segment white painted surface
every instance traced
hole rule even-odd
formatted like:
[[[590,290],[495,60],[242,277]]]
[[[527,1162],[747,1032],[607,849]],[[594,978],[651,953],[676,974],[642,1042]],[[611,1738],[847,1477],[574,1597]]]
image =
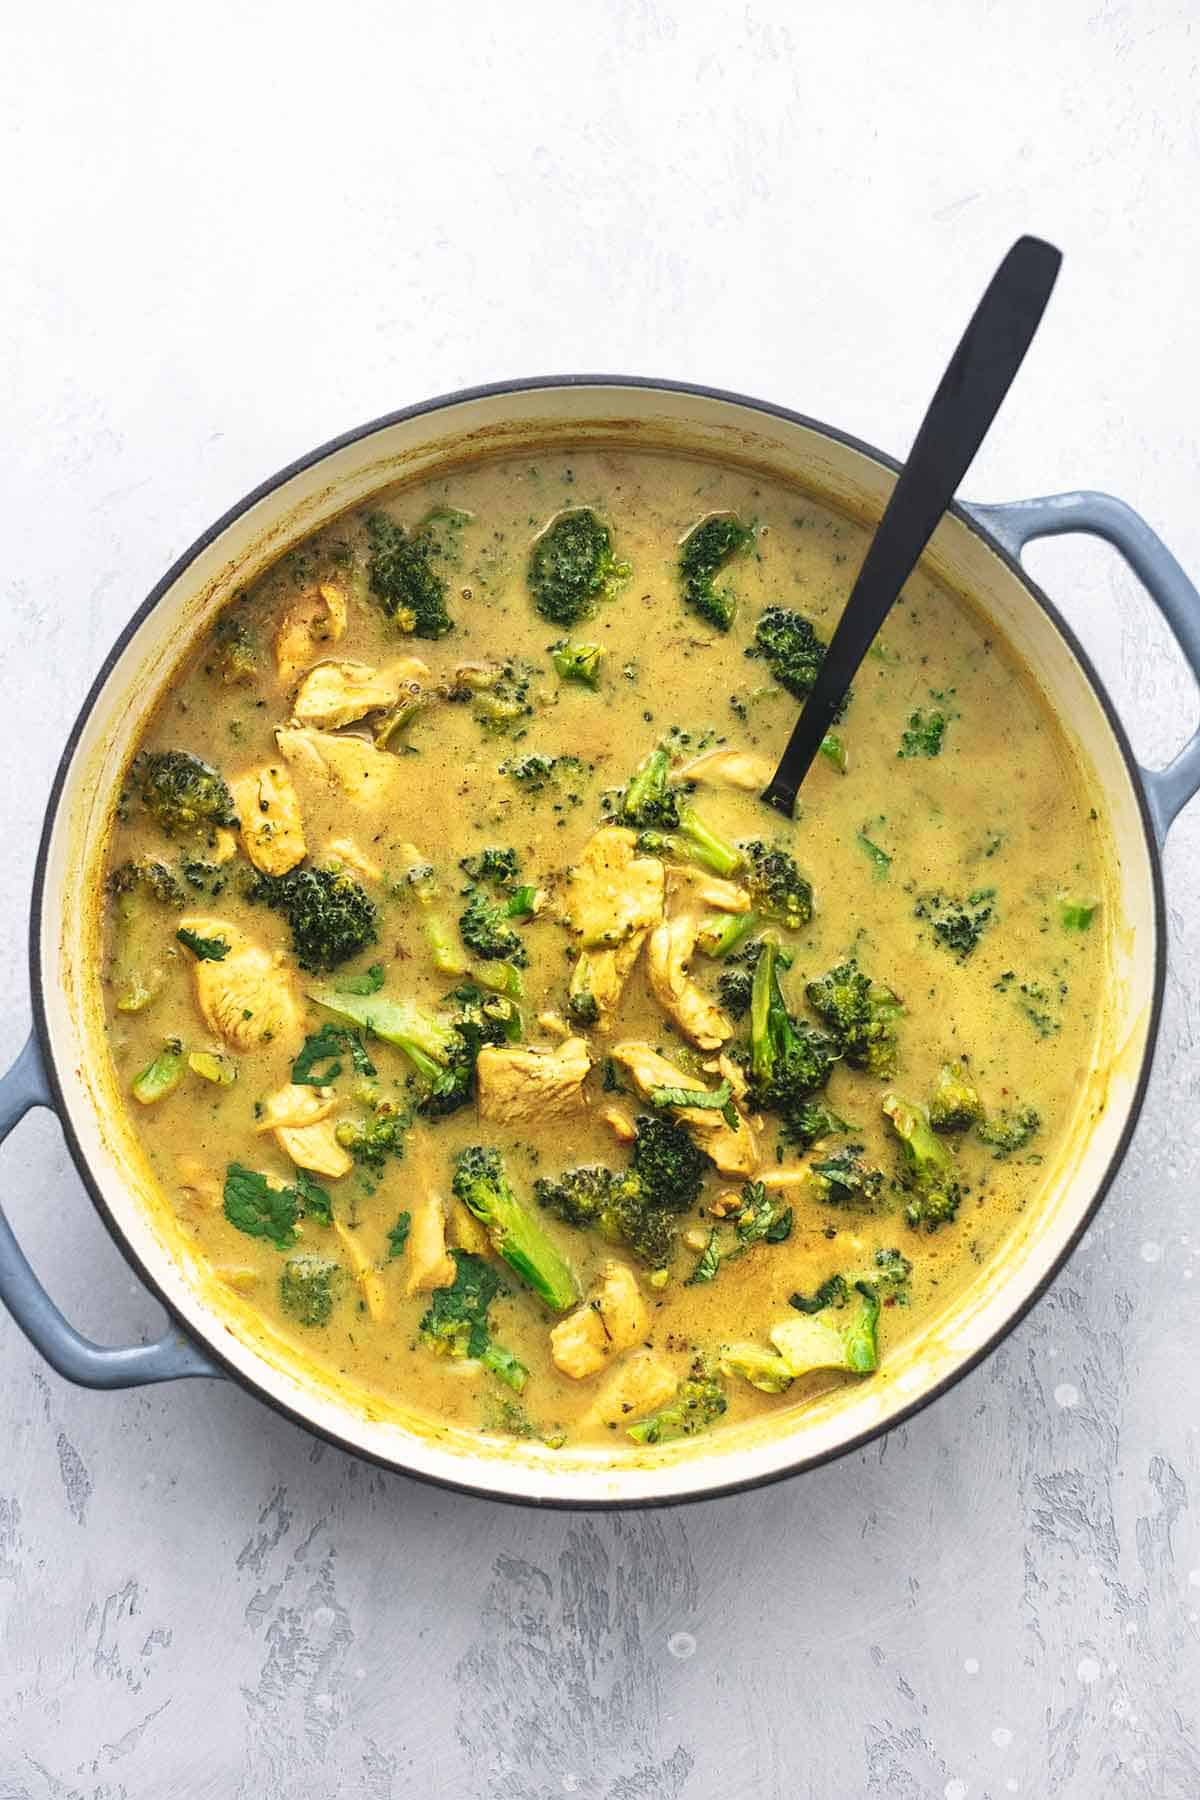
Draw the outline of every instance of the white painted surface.
[[[261,475],[348,424],[423,395],[510,373],[584,367],[670,374],[768,394],[902,453],[936,373],[994,260],[1018,230],[1040,229],[1068,253],[1053,313],[968,491],[986,499],[1088,484],[1123,493],[1197,571],[1195,12],[1175,0],[985,4],[545,4],[406,6],[310,5],[88,8],[47,0],[0,25],[5,542],[10,654],[2,662],[9,855],[1,865],[0,1049],[16,1052],[28,1014],[22,947],[34,838],[61,739],[113,634],[178,550]],[[741,1800],[741,1796],[1196,1796],[1200,1621],[1195,1267],[1200,1013],[1200,840],[1194,815],[1178,826],[1167,862],[1174,960],[1159,1064],[1139,1138],[1100,1221],[1046,1302],[983,1370],[884,1444],[794,1484],[696,1510],[611,1519],[530,1516],[424,1490],[323,1450],[241,1394],[208,1383],[108,1398],[66,1389],[0,1320],[0,1795],[4,1800],[479,1795],[486,1800]],[[82,1197],[51,1121],[36,1117],[1,1153],[13,1222],[71,1317],[110,1342],[157,1323]],[[1032,562],[1092,647],[1147,757],[1163,761],[1192,725],[1196,693],[1115,557],[1066,540],[1035,550]]]

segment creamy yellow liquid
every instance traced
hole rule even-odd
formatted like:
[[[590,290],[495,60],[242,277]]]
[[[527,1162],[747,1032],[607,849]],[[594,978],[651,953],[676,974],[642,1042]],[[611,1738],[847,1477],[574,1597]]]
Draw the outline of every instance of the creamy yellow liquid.
[[[961,601],[918,574],[886,624],[882,653],[863,664],[843,726],[847,773],[818,758],[792,825],[767,811],[754,794],[701,789],[702,813],[731,840],[765,836],[789,847],[816,890],[813,923],[787,940],[795,962],[783,979],[793,1011],[804,1014],[803,984],[849,954],[903,998],[898,1073],[887,1084],[839,1065],[826,1097],[890,1178],[898,1149],[879,1112],[886,1087],[925,1102],[941,1063],[965,1055],[988,1110],[1032,1104],[1043,1125],[1026,1153],[1001,1161],[971,1136],[961,1141],[961,1173],[970,1190],[955,1224],[928,1235],[905,1224],[902,1193],[871,1217],[797,1201],[790,1239],[752,1249],[705,1287],[683,1284],[696,1254],[681,1243],[668,1285],[655,1290],[639,1275],[651,1319],[648,1341],[684,1375],[694,1354],[753,1339],[789,1313],[787,1297],[894,1244],[913,1260],[912,1304],[883,1313],[882,1357],[944,1305],[1034,1199],[1090,1067],[1101,1002],[1100,932],[1063,929],[1060,899],[1096,900],[1102,888],[1098,828],[1062,737],[1018,665]],[[453,983],[432,969],[417,907],[389,889],[415,843],[441,872],[451,927],[460,904],[459,859],[490,843],[518,849],[525,879],[554,894],[601,819],[600,800],[669,729],[778,757],[798,706],[745,651],[764,605],[794,606],[828,639],[862,556],[863,529],[761,476],[670,455],[588,451],[467,467],[384,498],[384,506],[410,527],[440,504],[470,513],[448,581],[455,632],[435,643],[404,638],[362,594],[352,598],[347,634],[324,655],[379,665],[411,650],[445,681],[460,662],[518,655],[539,666],[529,691],[535,710],[518,737],[488,735],[466,705],[440,704],[406,731],[397,802],[381,818],[333,796],[326,784],[294,771],[311,861],[319,864],[330,840],[351,837],[385,877],[363,882],[381,909],[380,941],[335,977],[381,962],[387,994],[410,994],[433,1006]],[[597,1037],[581,1120],[500,1133],[465,1109],[442,1121],[413,1123],[405,1159],[328,1184],[335,1211],[377,1263],[387,1318],[371,1319],[350,1272],[328,1325],[303,1328],[279,1304],[280,1250],[228,1223],[218,1193],[232,1161],[292,1181],[295,1171],[269,1135],[255,1133],[254,1104],[288,1082],[291,1050],[275,1042],[235,1056],[236,1083],[219,1089],[191,1075],[161,1103],[130,1110],[164,1195],[204,1259],[251,1300],[300,1357],[436,1421],[585,1442],[613,1435],[586,1420],[597,1382],[564,1376],[548,1356],[550,1313],[509,1274],[489,1325],[531,1372],[520,1401],[485,1370],[435,1356],[417,1337],[429,1297],[404,1295],[405,1257],[387,1258],[387,1232],[424,1182],[447,1192],[453,1153],[481,1140],[501,1148],[516,1191],[531,1203],[532,1179],[580,1162],[625,1160],[608,1126],[598,1121],[605,1040]],[[253,687],[225,687],[209,673],[211,645],[198,648],[145,732],[143,746],[193,751],[231,779],[278,756],[273,734],[291,710],[270,649],[278,617],[319,578],[341,579],[335,548],[364,542],[358,515],[283,560],[250,593],[240,608],[261,645],[261,676]],[[622,592],[572,635],[605,647],[600,692],[558,681],[546,652],[562,632],[535,613],[524,579],[531,541],[561,509],[581,505],[597,510],[633,571]],[[758,521],[757,547],[725,572],[740,602],[734,630],[724,638],[683,608],[676,571],[677,544],[698,519],[717,509]],[[172,968],[165,990],[144,1013],[111,1013],[109,1045],[123,1090],[170,1036],[192,1049],[220,1048],[197,1012],[190,955],[174,945],[175,914],[156,920]],[[551,903],[525,930],[525,1041],[549,1043],[536,1014],[565,1007],[569,941]],[[920,894],[996,889],[995,915],[968,961],[955,960],[913,913]],[[500,768],[526,752],[573,753],[589,767],[574,805],[553,784],[532,800]],[[219,917],[289,957],[288,927],[274,911],[244,903],[235,878],[215,902],[197,894],[192,911]],[[650,996],[642,960],[626,990],[615,1038],[645,1038],[673,1057],[681,1042]],[[950,718],[939,757],[897,757],[906,722],[937,691]],[[113,832],[112,859],[179,856],[135,802]],[[540,1214],[586,1289],[613,1247]],[[823,1377],[773,1398],[731,1377],[726,1420],[802,1405]],[[398,1049],[369,1046],[384,1089],[403,1102],[411,1069]],[[680,1233],[711,1228],[707,1205],[731,1184],[714,1172]],[[330,1230],[307,1221],[300,1248],[345,1260]],[[181,1155],[211,1171],[217,1198],[181,1184]],[[862,832],[893,860],[883,876],[858,842]],[[697,956],[692,972],[711,989],[719,968]],[[774,1126],[766,1123],[762,1165],[776,1166]]]

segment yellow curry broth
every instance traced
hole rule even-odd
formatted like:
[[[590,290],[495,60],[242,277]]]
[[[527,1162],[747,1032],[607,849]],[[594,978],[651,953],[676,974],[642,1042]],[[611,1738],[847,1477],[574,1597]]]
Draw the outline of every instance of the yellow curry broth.
[[[142,738],[142,748],[190,750],[234,781],[248,769],[281,762],[273,732],[287,721],[296,678],[280,680],[271,648],[281,616],[325,578],[349,596],[346,634],[313,656],[380,666],[413,653],[447,684],[461,663],[517,656],[536,666],[519,735],[484,731],[470,703],[434,705],[399,736],[391,800],[377,811],[335,794],[321,776],[293,767],[310,863],[321,866],[347,838],[381,877],[359,876],[380,911],[379,942],[330,977],[296,973],[285,920],[242,896],[247,864],[237,855],[219,896],[189,892],[186,913],[221,920],[279,956],[298,993],[380,963],[385,992],[437,1006],[454,981],[432,967],[420,910],[403,878],[411,845],[437,865],[450,928],[463,902],[459,860],[486,845],[512,846],[548,902],[521,930],[528,952],[522,1003],[526,1042],[553,1044],[537,1014],[565,1011],[571,940],[556,916],[566,877],[602,819],[601,800],[669,730],[777,758],[798,705],[746,651],[764,605],[795,606],[828,638],[863,551],[863,529],[754,474],[664,454],[592,451],[484,464],[384,497],[385,508],[411,528],[437,505],[466,511],[445,570],[455,631],[436,642],[405,637],[347,574],[343,546],[361,558],[365,537],[357,514],[282,560],[237,606],[259,649],[259,676],[248,686],[221,682],[210,640],[187,662]],[[1043,1124],[1026,1152],[1001,1160],[971,1135],[961,1140],[960,1170],[969,1190],[956,1221],[931,1234],[907,1226],[898,1189],[869,1215],[795,1198],[791,1237],[752,1248],[703,1286],[684,1281],[698,1254],[683,1239],[712,1229],[711,1201],[736,1184],[712,1171],[697,1209],[683,1217],[670,1280],[658,1289],[638,1270],[652,1345],[682,1378],[696,1353],[757,1341],[790,1312],[788,1298],[895,1245],[913,1261],[911,1304],[883,1309],[881,1357],[930,1320],[1002,1241],[1070,1127],[1095,1046],[1104,974],[1101,930],[1065,930],[1061,899],[1096,900],[1102,888],[1098,828],[1062,737],[1024,673],[961,601],[918,574],[861,672],[843,725],[847,772],[818,758],[793,824],[765,811],[755,794],[703,787],[695,797],[707,820],[732,841],[761,836],[790,848],[815,889],[815,917],[800,933],[778,933],[795,960],[782,979],[793,1011],[804,1015],[803,985],[849,955],[902,998],[897,1074],[889,1082],[837,1066],[826,1097],[891,1183],[899,1157],[878,1105],[888,1088],[925,1102],[941,1063],[964,1055],[989,1112],[1033,1105]],[[162,1192],[200,1256],[309,1362],[435,1422],[585,1443],[614,1437],[591,1413],[605,1374],[575,1381],[550,1360],[551,1313],[499,1263],[507,1291],[492,1306],[488,1328],[530,1371],[520,1397],[473,1361],[436,1356],[418,1338],[429,1295],[406,1296],[407,1252],[389,1257],[388,1231],[429,1185],[448,1197],[454,1153],[480,1141],[502,1149],[516,1192],[532,1206],[532,1180],[578,1163],[627,1160],[600,1110],[612,1102],[630,1117],[645,1107],[602,1086],[603,1059],[613,1040],[645,1039],[691,1070],[700,1066],[650,994],[644,954],[627,986],[613,1034],[588,1033],[595,1062],[578,1117],[506,1128],[481,1124],[471,1106],[437,1121],[414,1119],[404,1159],[321,1183],[373,1269],[378,1319],[369,1314],[342,1239],[309,1217],[296,1248],[342,1262],[347,1276],[328,1324],[300,1325],[280,1301],[284,1251],[233,1226],[221,1205],[226,1167],[237,1162],[288,1184],[297,1172],[270,1135],[256,1131],[255,1106],[288,1082],[295,1041],[234,1051],[209,1032],[196,1007],[192,955],[173,941],[178,915],[165,908],[151,917],[169,972],[163,992],[141,1013],[111,1012],[108,1043],[123,1091],[169,1039],[227,1055],[238,1073],[228,1088],[188,1075],[165,1100],[129,1109]],[[535,612],[524,577],[532,540],[561,509],[586,505],[607,520],[630,579],[571,635],[604,646],[600,691],[559,681],[547,650],[564,633]],[[725,638],[683,607],[676,570],[679,540],[706,513],[729,510],[757,523],[756,547],[727,568],[739,613]],[[924,895],[992,891],[993,916],[968,959],[954,957],[915,913]],[[180,852],[133,798],[114,827],[111,864],[146,855],[177,865]],[[603,1264],[626,1251],[539,1214],[587,1292]],[[832,1378],[814,1375],[776,1397],[727,1377],[728,1420],[790,1407]],[[531,795],[504,769],[529,752],[578,757],[584,766]],[[937,707],[949,718],[939,756],[897,756],[911,714]],[[412,1069],[399,1049],[369,1043],[383,1096],[410,1104]],[[761,1169],[801,1162],[765,1121]],[[340,1119],[362,1113],[349,1067],[337,1084]],[[691,973],[711,992],[720,968],[697,954]],[[325,1015],[307,1002],[304,1030],[315,1033]]]

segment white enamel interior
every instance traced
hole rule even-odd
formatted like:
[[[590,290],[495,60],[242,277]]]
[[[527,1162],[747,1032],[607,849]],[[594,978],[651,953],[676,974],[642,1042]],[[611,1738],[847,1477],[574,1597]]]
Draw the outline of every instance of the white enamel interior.
[[[969,598],[1026,660],[1073,740],[1115,845],[1112,903],[1105,909],[1112,1006],[1073,1139],[1048,1172],[1045,1198],[954,1306],[871,1380],[839,1389],[764,1431],[761,1424],[647,1454],[638,1466],[611,1467],[600,1452],[484,1442],[392,1415],[288,1362],[182,1253],[161,1210],[148,1205],[149,1176],[106,1083],[93,901],[105,848],[109,803],[143,717],[166,683],[182,649],[233,591],[284,548],[380,486],[455,459],[584,439],[689,450],[757,464],[843,510],[871,520],[882,511],[893,477],[871,457],[807,426],[716,397],[616,384],[549,387],[464,399],[382,427],[293,474],[234,520],[180,573],[127,643],[92,704],[73,754],[50,837],[38,934],[47,1033],[74,1134],[118,1233],[180,1318],[260,1392],[347,1445],[414,1473],[505,1496],[587,1505],[678,1498],[764,1478],[813,1461],[886,1426],[995,1338],[1059,1261],[1116,1156],[1148,1050],[1157,954],[1153,877],[1137,797],[1117,741],[1076,656],[1025,586],[970,528],[950,518],[939,529],[928,562],[933,572]]]

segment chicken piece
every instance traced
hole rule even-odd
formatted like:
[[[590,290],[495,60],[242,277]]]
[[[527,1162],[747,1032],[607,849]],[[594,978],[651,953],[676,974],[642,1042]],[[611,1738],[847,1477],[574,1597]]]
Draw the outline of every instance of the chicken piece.
[[[188,1155],[180,1155],[175,1159],[180,1188],[194,1199],[214,1210],[221,1207],[223,1199],[222,1183],[214,1171],[195,1157]]]
[[[601,1108],[597,1115],[598,1119],[610,1128],[620,1143],[632,1143],[637,1135],[635,1126],[624,1109],[614,1103]]]
[[[667,918],[650,934],[648,950],[648,972],[651,989],[660,1006],[694,1044],[705,1050],[716,1050],[733,1035],[733,1024],[724,1013],[688,975],[688,962],[696,943],[699,921],[694,913],[686,911]]]
[[[299,1127],[280,1127],[274,1134],[279,1146],[297,1166],[331,1180],[337,1180],[349,1173],[353,1166],[353,1156],[337,1141],[335,1124],[331,1117],[315,1123]]]
[[[605,1264],[591,1296],[582,1305],[552,1328],[550,1338],[552,1359],[560,1371],[575,1379],[584,1379],[607,1365],[612,1357],[636,1343],[645,1335],[650,1317],[631,1268],[612,1259]]]
[[[329,841],[326,847],[327,858],[347,866],[367,880],[378,881],[382,879],[382,871],[379,865],[372,861],[357,845],[351,838],[340,837]]]
[[[720,1111],[687,1107],[673,1109],[674,1118],[686,1129],[698,1148],[707,1154],[721,1173],[748,1177],[754,1174],[759,1159],[754,1131],[740,1114],[736,1129],[731,1128]],[[655,1089],[661,1087],[703,1089],[704,1084],[676,1067],[643,1042],[624,1042],[613,1046],[613,1060],[628,1073],[643,1098],[649,1098]]]
[[[699,784],[732,788],[749,792],[761,792],[771,780],[774,768],[768,760],[751,752],[730,748],[717,748],[700,755],[678,771],[679,778]]]
[[[406,1293],[410,1296],[453,1284],[457,1270],[455,1262],[446,1249],[446,1220],[444,1203],[437,1193],[429,1191],[414,1199],[410,1207],[411,1221],[406,1246],[407,1273]]]
[[[349,1172],[354,1160],[336,1139],[336,1130],[331,1117],[338,1103],[333,1088],[288,1084],[267,1098],[255,1126],[257,1132],[272,1132],[279,1146],[297,1166],[337,1180]]]
[[[343,1247],[367,1309],[368,1315],[374,1322],[387,1322],[390,1312],[387,1289],[379,1270],[365,1251],[356,1233],[335,1217],[333,1221],[333,1230]]]
[[[668,873],[668,888],[671,895],[685,894],[690,901],[727,913],[740,915],[750,911],[750,895],[745,888],[693,866],[671,864]]]
[[[640,930],[650,929],[663,918],[665,868],[657,858],[636,855],[636,834],[626,828],[607,826],[594,833],[568,877],[564,916],[567,925],[578,937],[583,948],[614,948]]]
[[[386,710],[396,705],[402,696],[416,695],[428,681],[430,671],[420,658],[406,657],[379,671],[369,665],[350,661],[320,663],[306,675],[297,692],[293,704],[293,718],[301,725],[333,730],[364,718],[369,713]]]
[[[550,1010],[545,1010],[537,1014],[537,1024],[549,1035],[560,1038],[568,1038],[571,1034],[571,1029],[558,1011]]]
[[[208,1028],[237,1050],[249,1051],[270,1040],[283,1043],[285,1049],[298,1048],[302,1029],[302,1017],[291,976],[280,956],[272,955],[238,928],[216,918],[193,916],[180,920],[180,927],[204,938],[222,938],[231,948],[222,960],[197,960],[193,966],[198,1007]]]
[[[300,863],[307,853],[298,797],[286,767],[266,765],[235,778],[230,784],[246,854],[253,865],[267,875],[282,875]]]
[[[216,830],[215,841],[211,859],[218,865],[223,865],[233,860],[237,853],[237,839],[235,834],[229,829],[223,827]]]
[[[297,1084],[287,1084],[268,1097],[262,1104],[262,1110],[255,1122],[255,1130],[260,1133],[287,1128],[301,1128],[324,1120],[336,1109],[337,1097],[334,1088]]]
[[[385,804],[393,793],[401,761],[357,736],[341,736],[300,727],[282,727],[276,731],[276,741],[281,754],[295,771],[325,782],[354,803],[365,808],[377,808]]]
[[[345,593],[333,583],[322,583],[315,591],[304,596],[292,606],[281,621],[275,640],[276,665],[280,683],[289,687],[296,675],[317,659],[326,646],[340,640],[346,629],[348,608]]]
[[[589,1419],[604,1426],[630,1423],[655,1411],[672,1397],[677,1387],[677,1374],[668,1361],[654,1350],[642,1348],[633,1351],[619,1362],[603,1385],[589,1414]]]
[[[749,1098],[749,1083],[743,1067],[726,1053],[717,1058],[716,1071],[724,1079],[729,1081],[734,1099],[739,1106]]]
[[[573,1036],[549,1050],[519,1046],[484,1046],[475,1062],[479,1119],[499,1124],[521,1123],[533,1119],[540,1121],[577,1114],[583,1107],[582,1084],[589,1071],[592,1061],[585,1041]]]
[[[648,933],[644,927],[635,932],[615,949],[595,949],[582,951],[574,964],[569,984],[569,995],[577,1006],[586,994],[594,1004],[594,1026],[602,1033],[611,1029],[627,981],[637,961]]]

